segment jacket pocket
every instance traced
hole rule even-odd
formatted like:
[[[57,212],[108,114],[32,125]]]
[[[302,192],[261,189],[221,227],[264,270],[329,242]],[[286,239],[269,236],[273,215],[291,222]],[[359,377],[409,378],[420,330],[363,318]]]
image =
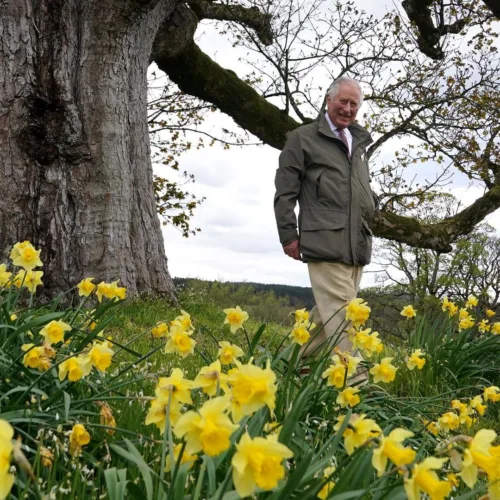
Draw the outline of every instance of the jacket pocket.
[[[365,219],[362,219],[361,227],[357,238],[356,253],[356,265],[367,265],[371,262],[372,246],[372,237],[373,233]]]
[[[331,211],[308,211],[302,214],[301,222],[300,247],[304,261],[338,261],[345,260],[345,253],[347,214]]]

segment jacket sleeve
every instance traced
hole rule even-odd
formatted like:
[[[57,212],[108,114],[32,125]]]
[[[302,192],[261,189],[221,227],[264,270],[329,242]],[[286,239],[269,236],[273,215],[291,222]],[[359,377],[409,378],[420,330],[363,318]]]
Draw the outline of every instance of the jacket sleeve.
[[[280,241],[283,246],[299,239],[295,209],[301,187],[301,183],[305,173],[304,156],[298,131],[294,130],[289,135],[286,144],[279,157],[279,167],[276,172],[275,183],[276,191],[274,201],[275,214]]]

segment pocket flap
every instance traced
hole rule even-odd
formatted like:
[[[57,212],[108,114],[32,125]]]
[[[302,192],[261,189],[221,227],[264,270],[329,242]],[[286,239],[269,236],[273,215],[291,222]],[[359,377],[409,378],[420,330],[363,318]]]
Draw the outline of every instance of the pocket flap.
[[[362,222],[363,228],[369,233],[367,234],[373,235],[373,233],[368,224],[366,220],[363,219]]]
[[[310,212],[306,212],[302,214],[301,229],[305,231],[324,230],[336,230],[344,228],[346,224],[346,214],[329,211],[312,211]]]

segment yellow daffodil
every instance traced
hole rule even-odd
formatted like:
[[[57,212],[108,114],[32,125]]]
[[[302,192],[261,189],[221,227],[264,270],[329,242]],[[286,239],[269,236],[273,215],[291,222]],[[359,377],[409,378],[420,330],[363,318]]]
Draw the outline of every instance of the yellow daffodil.
[[[5,420],[0,419],[0,498],[3,499],[8,497],[14,483],[14,475],[9,472],[10,468],[10,464],[13,448],[12,440],[14,435],[14,430],[10,423]]]
[[[112,296],[112,298],[117,298],[120,300],[124,300],[126,297],[126,291],[127,291],[126,287],[122,287],[118,286],[118,282],[121,280],[117,280],[117,281],[111,283],[110,285]]]
[[[64,332],[72,330],[71,326],[64,322],[60,320],[56,321],[53,320],[42,328],[40,334],[45,338],[45,342],[51,345],[60,342],[64,342]]]
[[[24,366],[35,369],[39,367],[41,359],[44,355],[44,350],[42,346],[35,347],[35,344],[31,343],[22,345],[21,349],[26,353],[23,358],[23,362]]]
[[[318,494],[317,497],[321,500],[325,500],[330,494],[335,486],[335,482],[331,480],[329,480],[322,488]],[[325,468],[323,475],[324,478],[329,478],[335,471],[335,467],[331,466],[333,467],[329,467]]]
[[[473,409],[466,404],[458,400],[452,400],[451,404],[452,408],[458,410],[459,414],[459,420],[460,424],[465,424],[469,428],[473,425],[474,420],[471,416],[473,413]]]
[[[190,337],[190,333],[183,330],[181,326],[177,325],[172,325],[167,336],[167,342],[165,346],[165,353],[173,353],[178,354],[181,358],[185,358],[189,355],[194,353],[194,349],[196,345],[196,341]]]
[[[481,395],[478,395],[471,399],[469,404],[471,408],[472,408],[477,411],[477,413],[481,416],[483,416],[488,406],[483,404],[483,399]]]
[[[346,308],[346,315],[345,317],[346,321],[350,321],[355,328],[358,328],[364,324],[368,320],[371,310],[371,309],[363,299],[357,298],[350,301]]]
[[[491,324],[490,326],[488,320],[484,319],[478,323],[478,329],[481,333],[485,333],[489,331],[491,328]]]
[[[423,423],[425,427],[426,430],[435,436],[438,436],[439,434],[439,429],[437,423],[435,422],[430,421],[426,419],[423,419]]]
[[[190,314],[189,314],[183,310],[181,310],[181,315],[178,316],[174,319],[179,322],[184,331],[188,331],[192,332],[194,329],[191,318]]]
[[[14,279],[14,284],[19,288],[22,286],[28,289],[31,293],[35,293],[38,286],[43,285],[41,279],[44,273],[42,271],[24,270],[20,270],[16,275]]]
[[[190,392],[194,385],[192,381],[184,378],[182,370],[178,368],[174,368],[169,377],[160,377],[155,390],[156,397],[163,401],[168,401],[170,397],[174,401],[186,404],[193,404]]]
[[[496,402],[500,401],[500,388],[496,386],[491,386],[484,389],[483,397],[485,402],[492,401],[492,402]]]
[[[458,310],[458,306],[457,306],[452,302],[449,301],[447,297],[443,298],[442,306],[442,310],[444,311],[448,311],[450,317],[452,317],[457,314]]]
[[[413,436],[413,433],[400,427],[391,431],[387,437],[380,435],[379,440],[379,446],[374,450],[372,458],[372,465],[377,471],[379,478],[384,473],[387,465],[387,461],[390,460],[397,466],[407,465],[415,460],[416,452],[410,448],[405,448],[402,444],[404,440]]]
[[[381,362],[376,364],[370,369],[370,374],[374,375],[374,383],[382,382],[387,383],[394,381],[396,374],[397,368],[391,364],[393,357],[386,357],[381,360]]]
[[[413,307],[412,305],[408,305],[403,308],[403,310],[399,314],[409,319],[416,317],[416,311]]]
[[[283,460],[293,457],[293,452],[286,446],[278,442],[278,437],[275,435],[270,435],[265,438],[259,437],[252,439],[248,433],[245,433],[236,446],[236,451],[232,459],[233,475],[233,482],[240,497],[248,497],[259,488],[266,491],[274,489],[285,475],[285,469],[283,464]]]
[[[168,332],[168,327],[166,323],[162,322],[157,325],[157,326],[153,328],[151,332],[154,338],[162,338],[167,336]]]
[[[43,446],[40,446],[39,451],[41,462],[44,467],[51,469],[53,464],[54,458],[54,454],[47,448]],[[0,498],[2,498],[1,496],[0,494]]]
[[[166,421],[166,415],[168,404],[168,400],[156,398],[152,400],[148,413],[145,420],[145,425],[155,424],[162,434],[165,431]],[[169,412],[169,419],[171,426],[175,426],[181,415],[181,405],[176,400],[172,399],[170,403]]]
[[[458,488],[459,484],[459,477],[454,473],[449,473],[446,475],[446,479],[450,485],[454,488]]]
[[[87,297],[91,295],[94,290],[96,289],[96,285],[91,282],[95,279],[91,277],[83,279],[77,286],[78,290],[78,295],[81,296]]]
[[[339,364],[343,365],[347,367],[347,375],[350,376],[355,374],[357,369],[357,365],[363,360],[361,357],[357,357],[353,356],[347,351],[343,352],[337,347],[333,350],[336,354],[332,356],[332,361],[333,359],[334,364]]]
[[[374,420],[366,418],[365,414],[358,415],[353,413],[350,418],[349,423],[343,434],[346,451],[350,456],[357,448],[363,445],[369,440],[381,434],[382,430]],[[346,416],[341,416],[337,417],[338,423],[334,426],[334,430],[339,431]]]
[[[356,406],[360,401],[358,394],[360,392],[359,389],[352,387],[348,387],[339,393],[337,397],[336,401],[342,408],[346,408],[347,406],[352,407]]]
[[[217,392],[217,388],[221,389],[225,392],[229,391],[227,384],[227,375],[222,373],[221,362],[217,360],[208,366],[202,367],[193,382],[194,386],[202,388],[202,391],[209,396],[215,396]]]
[[[91,437],[88,432],[82,424],[77,424],[73,426],[70,436],[70,445],[69,449],[71,454],[75,454],[81,451],[82,447],[90,443]]]
[[[468,329],[474,326],[475,322],[474,323],[474,318],[470,317],[468,317],[459,321],[459,331],[461,331],[465,329]]]
[[[90,356],[92,364],[101,372],[105,372],[107,368],[111,365],[112,359],[114,352],[109,346],[108,341],[101,342],[94,342],[93,346],[88,355]]]
[[[92,366],[92,362],[90,356],[81,354],[76,357],[71,357],[62,362],[59,366],[59,380],[63,381],[67,375],[69,381],[74,382],[79,380],[86,376],[91,372]]]
[[[491,333],[495,335],[496,335],[500,334],[500,322],[495,322],[491,327]]]
[[[241,348],[226,341],[220,341],[219,346],[220,348],[218,352],[218,356],[220,360],[222,365],[234,364],[236,359],[243,356],[245,352]]]
[[[307,328],[308,325],[305,323],[296,324],[289,337],[292,338],[292,342],[297,344],[302,345],[309,341],[310,337],[310,334]]]
[[[344,387],[345,383],[347,379],[347,367],[341,364],[332,364],[322,373],[322,377],[327,379],[327,385],[332,386],[336,386],[334,387],[340,388]]]
[[[467,319],[470,318],[470,314],[467,308],[461,308],[459,312],[459,320]]]
[[[224,324],[229,324],[231,333],[235,333],[238,330],[243,327],[243,323],[248,320],[249,316],[247,312],[241,310],[241,309],[238,305],[236,308],[232,308],[224,309],[223,311],[226,315],[225,319]]]
[[[11,252],[11,258],[14,265],[21,267],[27,271],[31,271],[36,267],[41,267],[44,265],[40,259],[41,250],[37,250],[33,247],[31,243],[26,241],[24,242],[15,244]]]
[[[193,455],[190,454],[184,449],[180,462],[180,466],[181,465],[188,463],[189,465],[188,469],[190,469],[199,456],[195,454]],[[184,446],[180,443],[174,446],[173,452],[175,464],[178,462],[178,458],[183,447]],[[172,468],[172,466],[170,454],[167,454],[166,458],[165,467],[165,472],[169,472]]]
[[[100,421],[101,425],[104,425],[108,427],[114,428],[116,427],[116,423],[111,407],[105,402],[98,401],[95,403],[101,407],[100,414]],[[107,434],[112,435],[115,433],[114,429],[106,429]]]
[[[450,430],[454,430],[458,428],[460,421],[459,416],[452,412],[446,412],[438,419],[437,424],[440,430],[444,432],[449,432]]]
[[[13,272],[8,272],[6,269],[6,265],[4,264],[0,264],[0,287],[2,287],[8,284],[11,279],[12,273]]]
[[[426,355],[425,354],[421,349],[418,349],[414,351],[413,352],[410,356],[407,363],[407,367],[411,370],[412,370],[416,367],[420,370],[422,369],[426,362],[426,361],[422,356]]]
[[[465,305],[465,307],[469,309],[478,305],[478,298],[477,298],[473,295],[469,295]]]
[[[363,353],[363,354],[370,358],[375,354],[378,354],[382,352],[383,346],[382,342],[379,338],[379,333],[377,332],[370,333],[372,329],[368,328],[364,330],[354,331],[350,338],[354,348],[359,348]]]
[[[421,491],[425,492],[433,500],[443,500],[448,496],[451,491],[452,487],[448,481],[441,481],[434,470],[440,470],[448,458],[439,459],[434,457],[428,457],[422,462],[414,466],[412,470],[411,478],[405,478],[404,487],[409,500],[421,500]]]
[[[304,308],[305,309],[296,310],[294,314],[296,324],[307,323],[309,320],[309,312]]]
[[[174,427],[174,434],[179,438],[185,438],[187,452],[191,454],[202,451],[210,456],[216,456],[225,451],[230,447],[230,435],[240,427],[232,423],[226,412],[229,406],[228,398],[224,396],[211,399],[205,402],[198,412],[193,411],[189,411],[182,415]]]
[[[118,280],[112,283],[102,282],[97,285],[97,289],[96,294],[99,302],[102,302],[102,298],[105,297],[109,299],[117,298],[121,300],[125,299],[126,293],[126,287],[118,287]]]
[[[243,416],[252,414],[265,405],[272,411],[275,407],[275,401],[277,389],[275,373],[270,369],[270,361],[268,360],[265,370],[250,363],[243,365],[239,361],[235,361],[237,368],[232,369],[228,374],[228,383],[231,389],[231,397],[232,413],[234,421],[238,422]]]
[[[486,309],[485,314],[490,318],[494,317],[496,314],[496,312],[490,309]],[[0,282],[1,284],[1,280],[0,278]]]

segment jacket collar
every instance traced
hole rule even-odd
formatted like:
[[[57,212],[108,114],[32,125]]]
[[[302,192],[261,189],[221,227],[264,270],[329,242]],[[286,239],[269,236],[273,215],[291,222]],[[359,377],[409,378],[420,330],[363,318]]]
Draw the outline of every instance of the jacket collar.
[[[369,143],[374,142],[369,132],[362,126],[355,122],[351,126],[347,127],[353,136],[353,142],[360,143]],[[321,111],[319,114],[317,119],[318,123],[318,131],[322,134],[326,136],[331,138],[338,139],[336,135],[332,130],[325,117],[325,111]]]

